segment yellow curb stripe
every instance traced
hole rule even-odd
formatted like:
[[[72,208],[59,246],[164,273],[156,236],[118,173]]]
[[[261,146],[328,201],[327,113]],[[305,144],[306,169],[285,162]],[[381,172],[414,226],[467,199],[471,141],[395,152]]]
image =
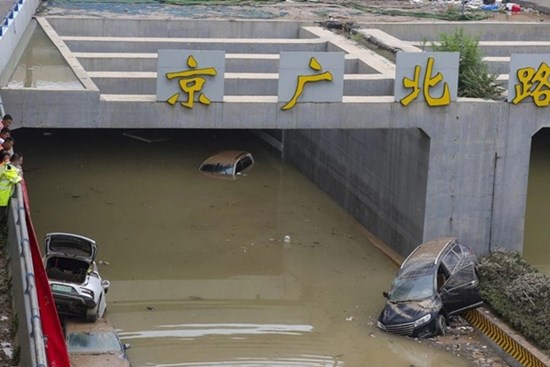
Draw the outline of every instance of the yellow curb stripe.
[[[468,310],[463,316],[471,325],[487,336],[497,344],[501,348],[512,357],[518,361],[523,367],[547,367],[540,359],[535,356],[519,343],[485,317],[477,310]]]

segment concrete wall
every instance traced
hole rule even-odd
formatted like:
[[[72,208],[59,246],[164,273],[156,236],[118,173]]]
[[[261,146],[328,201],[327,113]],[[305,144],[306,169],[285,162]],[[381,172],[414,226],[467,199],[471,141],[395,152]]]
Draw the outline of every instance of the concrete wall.
[[[272,20],[242,20],[234,19],[230,21],[224,20],[189,20],[173,21],[165,19],[154,19],[154,13],[147,18],[101,18],[83,17],[75,18],[50,16],[48,20],[60,35],[83,36],[96,36],[100,37],[116,35],[120,37],[149,37],[153,35],[164,35],[168,37],[203,38],[217,38],[221,39],[242,38],[258,39],[265,38],[272,38],[274,34],[280,39],[308,38],[308,34],[302,34],[302,26],[310,22],[304,22]]]
[[[368,229],[403,255],[407,254],[419,243],[438,236],[453,235],[472,247],[478,255],[499,247],[522,251],[531,138],[541,127],[550,127],[550,117],[541,109],[529,104],[514,106],[504,103],[474,100],[440,109],[428,109],[420,103],[403,108],[395,104],[390,125],[404,128],[396,130],[306,130],[286,131],[284,141],[285,157],[330,195]],[[413,125],[423,130],[406,128]],[[369,119],[365,113],[365,126]]]
[[[430,140],[423,132],[417,129],[386,129],[354,130],[286,130],[284,136],[284,158],[292,163],[363,225],[385,242],[397,248],[404,257],[423,240],[423,235]]]
[[[466,33],[475,36],[479,36],[481,41],[548,41],[547,35],[550,31],[550,24],[546,23],[520,22],[489,22],[485,21],[481,22],[441,22],[424,22],[421,27],[415,26],[419,23],[404,22],[400,23],[375,23],[361,24],[361,28],[372,28],[384,31],[399,39],[407,41],[413,41],[424,40],[431,41],[439,39],[440,34],[445,33],[453,33],[456,28],[463,28]]]

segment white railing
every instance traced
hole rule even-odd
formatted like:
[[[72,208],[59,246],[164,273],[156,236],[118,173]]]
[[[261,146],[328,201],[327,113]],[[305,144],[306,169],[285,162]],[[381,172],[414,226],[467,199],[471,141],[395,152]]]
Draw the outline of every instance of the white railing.
[[[7,65],[10,58],[28,25],[41,2],[41,0],[14,0],[14,4],[10,9],[5,17],[1,20],[0,27],[0,50],[3,50],[0,54],[0,74]]]
[[[20,345],[29,347],[29,351],[21,350],[21,362],[33,367],[48,367],[47,360],[36,286],[34,269],[27,224],[26,219],[26,214],[21,184],[16,184],[16,191],[11,200],[9,222],[10,232],[13,230],[15,237],[10,236],[9,240],[18,242],[16,247],[13,243],[10,246],[13,251],[11,253],[11,261],[19,261],[18,266],[11,266],[12,269],[20,270],[20,275],[13,274],[14,277],[18,276],[21,281],[21,287],[14,287],[14,297],[21,297],[23,302],[15,302],[21,306],[18,307],[19,328],[18,332]]]

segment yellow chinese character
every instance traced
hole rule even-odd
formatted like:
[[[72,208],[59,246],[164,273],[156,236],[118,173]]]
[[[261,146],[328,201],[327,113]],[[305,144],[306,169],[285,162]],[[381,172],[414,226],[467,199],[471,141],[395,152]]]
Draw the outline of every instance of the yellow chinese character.
[[[180,78],[179,83],[181,90],[187,94],[187,101],[181,103],[182,106],[189,108],[193,108],[195,98],[195,93],[201,92],[198,98],[198,101],[203,104],[208,105],[211,103],[210,99],[203,93],[201,91],[206,81],[207,80],[199,75],[206,75],[213,76],[217,75],[217,71],[213,67],[197,69],[197,62],[191,54],[186,61],[190,69],[185,71],[167,73],[166,76],[169,80],[176,78]],[[180,96],[179,92],[172,95],[166,102],[174,106]]]
[[[515,85],[515,91],[516,95],[512,102],[513,104],[517,104],[526,98],[531,97],[536,106],[541,107],[546,107],[550,105],[550,68],[544,61],[535,72],[535,68],[529,67],[521,68],[517,70],[517,76],[519,83]]]
[[[434,60],[433,56],[427,59],[426,71],[423,82],[422,91],[427,104],[430,106],[441,106],[450,104],[450,93],[448,83],[444,81],[443,88],[443,94],[439,97],[433,97],[430,93],[430,89],[434,87],[443,80],[443,76],[440,71],[436,75],[432,76]],[[411,102],[418,97],[420,90],[419,83],[420,85],[420,73],[421,69],[419,65],[416,65],[414,71],[414,75],[413,79],[407,78],[403,78],[403,86],[408,89],[413,89],[411,93],[410,93],[399,101],[403,106],[407,106]]]
[[[327,81],[332,81],[333,77],[331,73],[327,71],[327,72],[317,74],[309,75],[300,75],[296,78],[298,80],[296,89],[294,94],[290,101],[285,104],[281,109],[284,110],[288,110],[294,107],[298,99],[303,92],[306,83],[310,82]],[[309,67],[313,70],[320,71],[322,68],[318,61],[313,57],[310,60]]]
[[[406,77],[402,80],[404,87],[408,89],[414,89],[411,93],[402,99],[401,98],[400,103],[404,106],[406,106],[415,99],[417,98],[420,92],[419,82],[420,74],[421,69],[419,65],[415,65],[414,74],[413,80]]]
[[[446,105],[450,104],[450,93],[448,84],[444,81],[444,90],[442,94],[439,98],[435,98],[430,95],[429,90],[430,88],[434,87],[443,80],[443,75],[439,72],[433,77],[431,77],[434,61],[433,57],[429,57],[428,60],[426,72],[424,80],[423,91],[424,97],[427,102],[428,106],[439,106]]]

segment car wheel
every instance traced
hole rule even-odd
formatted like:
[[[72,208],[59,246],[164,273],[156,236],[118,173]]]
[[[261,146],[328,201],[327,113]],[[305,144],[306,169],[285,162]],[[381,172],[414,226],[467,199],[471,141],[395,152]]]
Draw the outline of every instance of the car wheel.
[[[96,321],[98,317],[98,311],[99,309],[97,305],[96,307],[87,310],[85,317],[85,321],[88,322],[92,322],[92,323]]]
[[[101,303],[102,297],[100,297],[98,302],[94,308],[90,309],[87,310],[85,317],[86,322],[96,322],[99,316],[100,305]]]
[[[439,313],[436,319],[436,330],[438,335],[445,335],[447,327],[446,319],[444,315]]]

